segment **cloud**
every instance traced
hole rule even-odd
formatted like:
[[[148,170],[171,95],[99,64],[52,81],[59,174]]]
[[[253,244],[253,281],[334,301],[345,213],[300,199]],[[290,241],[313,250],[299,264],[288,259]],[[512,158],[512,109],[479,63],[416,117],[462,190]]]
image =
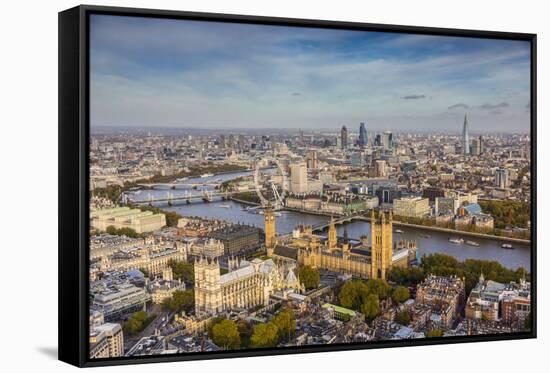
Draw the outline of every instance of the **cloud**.
[[[424,99],[427,97],[424,95],[418,95],[414,94],[412,95],[407,95],[402,97],[402,99],[409,100]]]
[[[502,40],[417,36],[322,29],[316,29],[156,19],[99,16],[91,23],[91,108],[92,125],[165,126],[257,127],[298,126],[328,128],[342,122],[359,123],[368,114],[370,118],[377,118],[375,125],[396,129],[431,125],[438,129],[446,125],[455,126],[461,103],[487,103],[509,102],[511,108],[498,118],[490,116],[490,108],[472,113],[472,124],[477,114],[486,127],[500,129],[507,123],[513,129],[528,122],[524,106],[529,100],[529,44]],[[498,93],[518,90],[522,95],[507,98]],[[437,116],[447,107],[448,120],[443,121]],[[521,123],[512,115],[522,115]],[[423,118],[416,122],[408,118]],[[449,102],[460,103],[448,107]]]
[[[452,105],[448,107],[448,110],[461,109],[468,109],[469,107],[469,105],[462,103],[458,103],[453,105]]]
[[[510,106],[510,104],[506,102],[502,102],[498,104],[484,104],[478,107],[481,109],[486,110],[492,110],[497,109],[506,108]]]

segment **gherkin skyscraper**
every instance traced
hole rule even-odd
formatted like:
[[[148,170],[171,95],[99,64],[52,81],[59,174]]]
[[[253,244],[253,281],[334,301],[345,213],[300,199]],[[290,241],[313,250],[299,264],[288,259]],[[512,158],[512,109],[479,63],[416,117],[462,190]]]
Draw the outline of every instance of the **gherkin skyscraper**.
[[[468,125],[467,116],[465,115],[463,127],[463,134],[462,132],[463,140],[463,151],[464,155],[466,155],[470,154],[469,136],[468,129]]]

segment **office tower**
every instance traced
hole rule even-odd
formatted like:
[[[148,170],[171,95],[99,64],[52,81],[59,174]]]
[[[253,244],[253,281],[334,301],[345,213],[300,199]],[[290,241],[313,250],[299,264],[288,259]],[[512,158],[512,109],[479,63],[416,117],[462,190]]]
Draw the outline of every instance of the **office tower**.
[[[381,147],[385,150],[389,150],[393,148],[393,135],[391,131],[386,131],[382,134],[378,134],[376,138],[376,142],[378,146],[383,146]]]
[[[348,144],[348,131],[346,127],[347,126],[342,126],[341,133],[341,147],[342,149],[346,149]]]
[[[361,122],[360,124],[359,135],[359,146],[362,147],[366,147],[368,142],[367,132],[366,130],[365,123]]]
[[[307,166],[305,162],[301,161],[300,162],[294,163],[290,165],[291,182],[290,189],[292,193],[305,193],[308,191],[307,178]]]
[[[481,142],[480,138],[474,138],[472,141],[471,152],[472,154],[477,156],[481,154]]]
[[[387,175],[386,166],[386,161],[384,160],[376,160],[374,164],[375,168],[375,173],[376,177],[384,177]]]
[[[483,138],[480,134],[479,138],[479,142],[480,146],[479,145],[480,154],[483,154],[484,150],[483,142]]]
[[[307,166],[309,169],[316,170],[318,165],[317,151],[315,150],[310,150],[308,151],[307,160],[308,164]]]
[[[464,118],[463,131],[463,135],[462,133],[463,139],[463,149],[464,155],[466,155],[470,154],[469,136],[468,129],[468,123],[466,114]]]
[[[223,134],[219,136],[219,147],[221,148],[225,148],[226,144],[225,134],[224,136]]]
[[[240,151],[244,150],[245,142],[244,135],[240,134],[237,138],[237,146]]]
[[[509,183],[509,173],[507,169],[503,168],[497,168],[495,172],[495,185],[496,187],[504,189],[508,187]]]

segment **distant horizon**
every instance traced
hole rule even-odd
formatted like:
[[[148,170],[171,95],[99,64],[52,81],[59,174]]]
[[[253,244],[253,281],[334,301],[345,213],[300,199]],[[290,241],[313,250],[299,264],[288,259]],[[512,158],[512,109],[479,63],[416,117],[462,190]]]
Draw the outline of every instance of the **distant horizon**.
[[[230,127],[224,128],[203,126],[199,127],[172,127],[128,126],[112,125],[114,126],[94,126],[91,130],[92,134],[102,131],[108,132],[119,131],[125,131],[126,133],[135,132],[156,132],[168,131],[173,132],[184,131],[201,132],[199,131],[210,132],[251,132],[255,133],[276,132],[293,132],[298,133],[303,130],[304,134],[325,133],[332,133],[339,135],[342,126],[331,128],[304,129],[289,127],[267,128],[248,128]],[[413,130],[378,129],[371,128],[366,128],[368,134],[375,133],[380,133],[387,131],[398,134],[402,133],[435,134],[455,135],[462,136],[462,128],[456,131],[450,130],[433,129],[423,130],[421,129]],[[514,131],[481,131],[469,128],[469,135],[497,134],[508,135],[531,135],[530,130],[526,132]],[[359,134],[359,123],[355,127],[349,125],[345,125],[348,130],[348,135]]]
[[[510,133],[530,133],[530,43],[523,41],[328,29],[101,15],[92,15],[90,22],[90,115],[92,127],[126,127],[226,129],[233,128],[257,130],[261,128],[320,130],[331,130],[345,125],[352,128],[362,122],[374,131],[392,130],[398,132],[460,132],[464,114],[468,114],[471,133],[478,126],[487,132]]]

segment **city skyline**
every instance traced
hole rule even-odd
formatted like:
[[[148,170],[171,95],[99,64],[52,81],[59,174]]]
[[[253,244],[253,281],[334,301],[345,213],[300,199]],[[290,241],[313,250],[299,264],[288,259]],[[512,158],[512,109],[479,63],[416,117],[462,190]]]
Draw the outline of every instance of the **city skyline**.
[[[364,121],[368,130],[452,130],[459,127],[466,112],[473,132],[475,127],[503,132],[529,130],[530,53],[528,42],[355,31],[313,29],[174,20],[101,16],[93,15],[91,22],[91,126],[232,128],[274,128],[335,129],[343,125],[354,128]]]

